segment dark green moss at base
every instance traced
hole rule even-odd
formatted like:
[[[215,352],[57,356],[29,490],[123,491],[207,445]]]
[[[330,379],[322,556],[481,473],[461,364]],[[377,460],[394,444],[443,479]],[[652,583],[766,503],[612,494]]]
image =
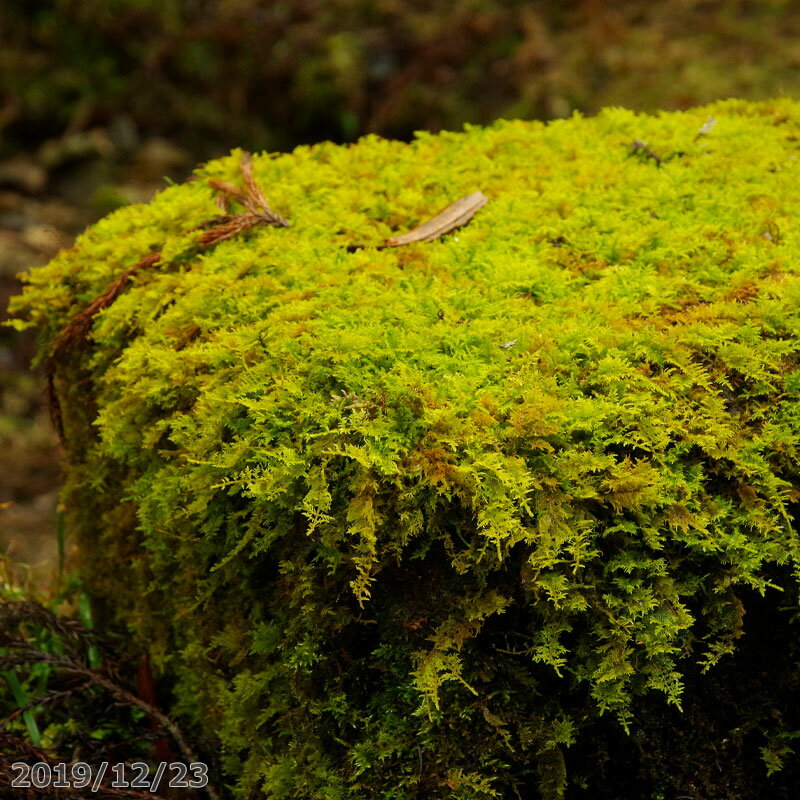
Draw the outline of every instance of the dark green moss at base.
[[[238,181],[239,154],[205,165],[194,182],[166,190],[150,205],[122,209],[94,226],[73,249],[31,274],[29,290],[14,306],[45,332],[44,348],[72,316],[154,246],[164,254],[97,317],[87,346],[65,352],[57,373],[69,453],[67,500],[91,587],[150,650],[155,664],[176,681],[176,711],[201,729],[218,731],[224,762],[240,798],[463,798],[563,796],[573,752],[603,714],[636,731],[642,702],[681,706],[684,685],[699,687],[737,651],[747,597],[796,597],[800,349],[800,274],[798,247],[800,105],[786,101],[755,105],[733,101],[689,112],[648,117],[617,109],[553,124],[509,122],[460,134],[423,135],[410,145],[370,137],[347,149],[327,144],[255,159],[255,178],[291,229],[254,229],[200,254],[196,227],[217,213],[207,178]],[[467,226],[441,240],[381,251],[372,247],[479,188],[490,201]],[[788,715],[757,723],[765,747],[800,724]]]

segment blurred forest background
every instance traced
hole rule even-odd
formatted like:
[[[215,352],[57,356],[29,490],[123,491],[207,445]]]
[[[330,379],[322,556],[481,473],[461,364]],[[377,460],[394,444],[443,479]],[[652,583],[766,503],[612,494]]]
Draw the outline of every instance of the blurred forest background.
[[[166,181],[185,178],[195,164],[239,146],[252,150],[280,150],[326,138],[345,143],[369,132],[407,140],[418,129],[438,130],[503,118],[551,119],[615,104],[646,111],[679,109],[727,97],[763,99],[780,95],[800,96],[800,4],[791,0],[545,0],[444,0],[438,3],[402,0],[2,0],[0,14],[0,310],[19,287],[16,273],[49,259],[96,219],[123,204],[147,201]],[[0,545],[15,564],[15,579],[43,584],[57,563],[56,508],[59,455],[42,403],[41,378],[28,371],[33,338],[0,328]]]

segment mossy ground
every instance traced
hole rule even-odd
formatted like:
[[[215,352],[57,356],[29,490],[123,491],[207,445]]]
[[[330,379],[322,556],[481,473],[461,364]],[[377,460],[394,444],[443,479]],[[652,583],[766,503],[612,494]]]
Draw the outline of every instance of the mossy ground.
[[[94,226],[70,249],[30,275],[28,291],[13,306],[42,331],[44,353],[61,329],[126,269],[157,248],[162,261],[139,274],[95,320],[88,342],[59,353],[55,374],[70,460],[65,498],[89,585],[176,683],[175,711],[219,735],[223,762],[239,797],[514,797],[539,790],[547,799],[561,797],[570,780],[594,780],[569,762],[571,752],[597,753],[581,737],[608,719],[633,731],[653,715],[642,704],[692,708],[683,687],[700,693],[736,654],[749,604],[762,594],[790,632],[797,624],[800,269],[798,262],[800,104],[730,101],[683,113],[642,116],[618,108],[550,124],[510,122],[396,142],[369,136],[350,148],[325,144],[254,158],[255,178],[290,229],[256,228],[203,251],[197,227],[218,213],[209,179],[239,182],[239,152],[203,166],[194,181],[165,190],[149,205],[124,208]],[[785,663],[781,687],[768,696],[778,715],[755,715],[752,770],[792,760],[791,741],[799,722],[788,708]],[[490,201],[466,227],[440,240],[384,250],[375,246],[477,189]],[[769,791],[784,791],[777,771]],[[782,659],[796,665],[796,645]]]

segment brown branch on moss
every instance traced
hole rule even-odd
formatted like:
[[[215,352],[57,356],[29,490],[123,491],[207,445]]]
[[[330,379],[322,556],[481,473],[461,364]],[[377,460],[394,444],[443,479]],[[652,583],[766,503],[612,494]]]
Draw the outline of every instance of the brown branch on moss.
[[[95,316],[114,301],[134,275],[141,271],[152,267],[161,260],[161,251],[155,251],[145,256],[132,266],[126,269],[120,276],[110,283],[104,291],[96,297],[83,309],[72,317],[53,342],[46,362],[46,381],[45,396],[52,423],[62,443],[64,442],[63,416],[55,385],[55,375],[58,359],[72,346],[83,341],[91,328]]]
[[[217,217],[200,226],[194,230],[202,229],[213,223],[214,226],[205,231],[200,238],[199,243],[201,247],[209,248],[244,231],[257,226],[274,223],[267,222],[262,215],[246,213],[248,214],[226,215]]]
[[[189,231],[205,230],[198,241],[201,248],[209,248],[242,232],[257,226],[288,227],[289,222],[270,208],[265,196],[253,177],[251,153],[243,152],[240,165],[245,189],[241,189],[225,181],[213,179],[208,184],[218,191],[217,204],[227,212],[231,199],[239,202],[247,209],[247,213],[222,215],[207,221]],[[85,340],[97,313],[111,305],[135,274],[156,265],[161,259],[161,250],[156,250],[143,257],[135,264],[127,269],[83,309],[72,317],[53,342],[46,363],[46,381],[45,396],[52,423],[62,443],[64,439],[63,417],[55,383],[55,375],[58,361],[68,348]]]
[[[134,275],[145,269],[150,268],[159,262],[161,258],[161,251],[155,251],[144,257],[138,262],[124,271],[120,276],[110,283],[102,293],[95,297],[91,303],[72,317],[56,338],[51,349],[51,357],[61,353],[76,341],[84,339],[90,329],[94,318],[97,313],[110,305],[122,291],[125,286]]]
[[[243,191],[234,185],[226,181],[219,179],[210,179],[207,184],[218,192],[214,200],[218,207],[228,216],[232,200],[237,201],[243,205],[246,203],[246,197]],[[215,219],[222,219],[226,217],[219,217]],[[204,223],[205,226],[210,223]]]
[[[288,227],[289,223],[286,219],[274,212],[269,205],[265,196],[253,177],[252,170],[252,157],[250,153],[244,152],[241,157],[240,166],[245,187],[245,191],[226,181],[211,178],[208,182],[210,186],[218,191],[216,202],[225,213],[229,210],[231,200],[237,201],[247,209],[248,214],[234,215],[242,217],[252,216],[259,220],[249,225],[264,224],[276,227]]]

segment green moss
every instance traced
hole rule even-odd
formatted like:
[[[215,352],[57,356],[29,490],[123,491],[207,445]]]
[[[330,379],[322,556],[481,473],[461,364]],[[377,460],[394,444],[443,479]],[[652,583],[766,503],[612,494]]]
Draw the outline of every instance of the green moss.
[[[562,796],[566,778],[564,752],[591,720],[608,711],[627,725],[635,698],[654,692],[680,706],[684,673],[710,668],[734,648],[742,630],[742,592],[796,594],[800,357],[800,271],[798,251],[800,104],[727,102],[701,109],[649,117],[619,109],[550,124],[505,122],[460,133],[422,134],[410,145],[368,137],[350,148],[325,144],[254,158],[254,173],[274,209],[292,221],[289,229],[258,228],[201,253],[192,229],[218,212],[206,178],[238,181],[239,153],[203,166],[194,182],[164,190],[150,205],[122,208],[90,229],[73,248],[32,273],[14,309],[43,331],[43,352],[66,322],[152,247],[164,248],[160,265],[139,275],[95,321],[88,346],[63,353],[57,373],[69,454],[67,499],[89,586],[149,649],[157,667],[176,678],[176,711],[219,736],[224,764],[241,797],[499,798],[538,785],[548,799]],[[490,201],[466,227],[437,241],[381,250],[372,246],[480,188]]]

